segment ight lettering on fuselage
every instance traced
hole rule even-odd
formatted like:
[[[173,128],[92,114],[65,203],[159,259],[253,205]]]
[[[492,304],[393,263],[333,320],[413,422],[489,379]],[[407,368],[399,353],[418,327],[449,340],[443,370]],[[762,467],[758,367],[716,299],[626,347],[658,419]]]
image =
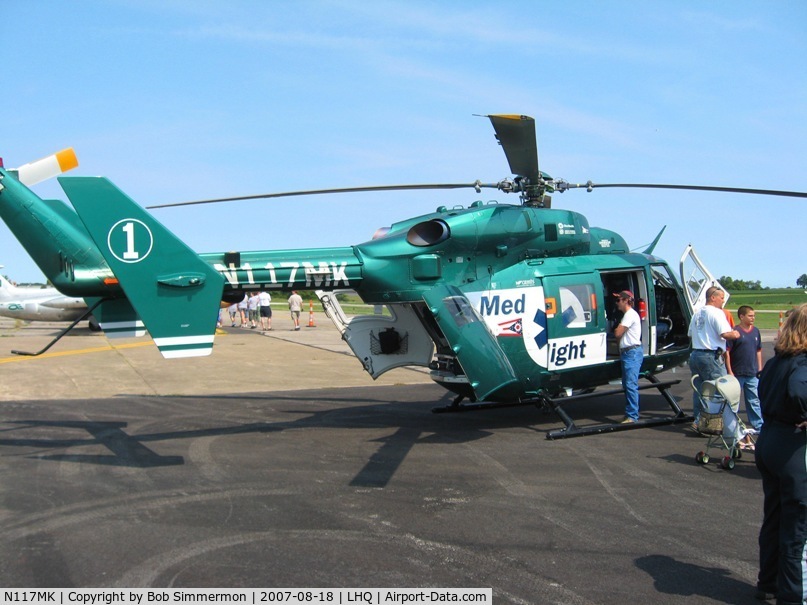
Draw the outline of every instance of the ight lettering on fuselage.
[[[559,367],[561,367],[569,361],[581,360],[586,358],[586,354],[585,350],[587,344],[585,340],[581,340],[579,343],[569,342],[559,347],[557,343],[552,341],[550,351],[550,364]]]
[[[316,266],[311,262],[280,262],[277,267],[272,263],[267,263],[263,268],[254,268],[247,262],[236,268],[232,262],[228,266],[218,263],[214,263],[214,268],[224,276],[230,286],[240,286],[260,284],[270,288],[296,287],[309,289],[313,287],[349,287],[350,283],[346,273],[347,263],[325,262],[318,262]],[[277,278],[278,271],[288,271],[288,279],[281,282]],[[304,283],[298,283],[298,272],[302,269],[305,279]]]

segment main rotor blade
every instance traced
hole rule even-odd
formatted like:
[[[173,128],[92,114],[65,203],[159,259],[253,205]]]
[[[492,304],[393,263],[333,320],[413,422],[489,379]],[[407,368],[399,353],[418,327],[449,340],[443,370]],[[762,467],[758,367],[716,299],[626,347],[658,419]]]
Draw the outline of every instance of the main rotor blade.
[[[520,115],[487,115],[493,126],[497,137],[504,150],[512,174],[527,177],[532,185],[539,184],[540,178],[535,130],[535,122],[532,117]]]
[[[478,181],[471,183],[439,184],[420,184],[398,185],[370,186],[343,188],[322,189],[263,194],[192,201],[148,206],[145,208],[150,209],[236,201],[310,195],[380,191],[411,190],[433,190],[446,189],[473,188],[478,192],[483,188],[499,188],[499,184],[485,184]]]
[[[605,188],[609,187],[624,188],[643,188],[708,191],[765,195],[807,198],[807,192],[788,191],[765,189],[741,188],[717,186],[685,185],[625,183],[617,184],[597,184],[590,181],[584,184],[574,184],[559,180],[555,184],[556,190],[560,192],[575,188],[585,188],[589,191],[595,188]]]

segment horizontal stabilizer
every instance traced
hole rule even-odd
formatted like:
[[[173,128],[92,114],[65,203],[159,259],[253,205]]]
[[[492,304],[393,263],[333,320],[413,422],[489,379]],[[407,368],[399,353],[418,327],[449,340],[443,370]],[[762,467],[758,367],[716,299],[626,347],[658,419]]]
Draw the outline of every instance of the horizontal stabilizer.
[[[108,180],[100,177],[61,177],[59,181],[83,223],[103,255],[136,313],[140,318],[164,357],[187,357],[209,355],[212,349],[220,301],[223,295],[224,279],[219,273],[141,207]]]

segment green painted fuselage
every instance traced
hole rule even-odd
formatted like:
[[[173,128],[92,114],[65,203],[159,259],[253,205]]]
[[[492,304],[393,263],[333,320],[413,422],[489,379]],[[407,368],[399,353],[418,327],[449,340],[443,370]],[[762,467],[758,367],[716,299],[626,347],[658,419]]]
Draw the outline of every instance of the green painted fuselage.
[[[423,328],[408,328],[412,338],[431,338],[439,364],[458,361],[454,373],[462,377],[462,367],[474,369],[467,387],[448,379],[435,379],[454,391],[470,390],[478,398],[510,400],[601,384],[620,376],[618,358],[613,353],[613,291],[631,288],[644,303],[645,372],[654,373],[684,362],[688,351],[687,327],[690,316],[678,286],[664,262],[650,255],[631,253],[624,239],[613,231],[589,226],[583,215],[567,210],[476,202],[466,209],[439,208],[433,213],[395,223],[381,237],[350,247],[195,254],[104,178],[60,177],[76,211],[62,202],[40,199],[8,172],[0,169],[0,215],[54,286],[66,295],[97,299],[126,299],[163,343],[178,356],[215,328],[212,311],[189,333],[183,304],[209,306],[212,301],[237,301],[248,291],[332,290],[353,289],[367,303],[411,310]],[[149,234],[148,252],[136,250],[144,232]],[[169,302],[177,308],[173,316],[160,306]],[[212,336],[203,345],[212,349]],[[153,314],[152,326],[145,318]]]

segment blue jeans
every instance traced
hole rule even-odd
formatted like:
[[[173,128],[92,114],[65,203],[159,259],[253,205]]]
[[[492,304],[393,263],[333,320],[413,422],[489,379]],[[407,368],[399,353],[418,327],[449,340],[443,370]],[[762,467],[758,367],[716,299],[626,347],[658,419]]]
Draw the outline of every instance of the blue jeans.
[[[741,387],[744,396],[746,413],[750,424],[755,430],[759,431],[763,424],[763,420],[761,416],[760,401],[758,394],[758,378],[755,376],[735,376]]]
[[[643,359],[642,347],[636,347],[631,349],[620,351],[620,357],[622,372],[622,386],[625,391],[626,403],[625,416],[634,420],[638,420],[639,416],[639,399],[638,384],[639,374]]]
[[[693,350],[690,355],[689,362],[689,366],[693,376],[697,374],[699,376],[693,382],[693,388],[699,391],[704,380],[713,380],[728,374],[722,355],[716,358],[715,353],[710,351],[703,351]],[[695,424],[699,421],[701,406],[700,400],[697,393],[693,393],[693,412]]]

